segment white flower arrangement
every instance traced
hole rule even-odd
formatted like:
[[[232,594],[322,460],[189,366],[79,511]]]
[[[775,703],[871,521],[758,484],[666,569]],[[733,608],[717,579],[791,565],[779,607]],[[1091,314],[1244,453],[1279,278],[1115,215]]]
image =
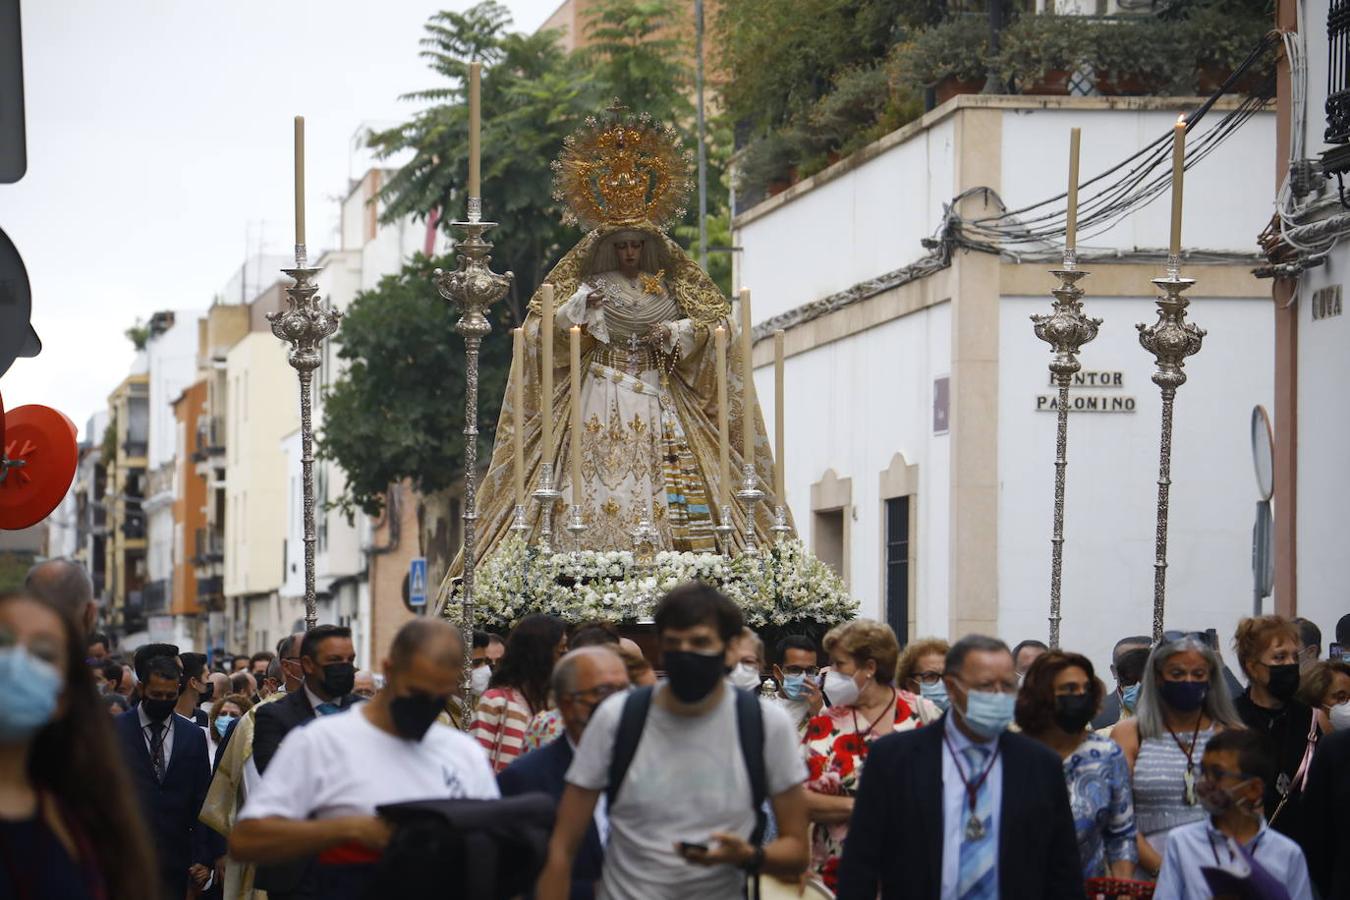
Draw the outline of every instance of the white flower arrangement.
[[[854,618],[858,605],[849,595],[841,579],[796,539],[776,543],[758,558],[743,555],[732,558],[713,553],[660,551],[650,567],[639,567],[630,551],[587,551],[544,554],[514,534],[476,569],[475,620],[479,627],[511,628],[529,613],[547,613],[571,622],[599,619],[629,623],[651,618],[657,598],[682,583],[696,579],[715,585],[741,608],[750,627],[779,626],[810,621],[826,627]],[[458,616],[458,589],[447,609],[452,617]]]

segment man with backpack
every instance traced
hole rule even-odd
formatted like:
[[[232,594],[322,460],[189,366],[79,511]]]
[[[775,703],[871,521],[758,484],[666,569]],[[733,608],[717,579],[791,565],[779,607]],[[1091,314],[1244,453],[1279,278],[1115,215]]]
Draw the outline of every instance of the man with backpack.
[[[781,709],[749,692],[736,691],[726,680],[724,657],[728,643],[739,636],[744,623],[739,609],[713,587],[693,582],[675,589],[657,604],[655,621],[666,681],[606,700],[592,715],[568,774],[544,870],[535,888],[538,900],[565,900],[572,864],[602,793],[606,796],[610,830],[600,896],[612,900],[661,900],[690,897],[729,900],[745,896],[747,878],[764,873],[794,882],[808,865],[806,801],[802,786],[807,776],[793,725]],[[780,837],[763,845],[765,799],[772,808]]]

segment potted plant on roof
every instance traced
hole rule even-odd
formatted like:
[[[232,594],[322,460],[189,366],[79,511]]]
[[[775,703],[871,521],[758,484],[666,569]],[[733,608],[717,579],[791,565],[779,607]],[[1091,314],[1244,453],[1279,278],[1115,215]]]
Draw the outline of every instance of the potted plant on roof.
[[[1011,89],[1023,94],[1068,95],[1069,74],[1085,62],[1092,63],[1091,25],[1080,16],[1042,14],[1021,16],[1001,33],[997,66],[1001,76]]]
[[[960,94],[980,92],[986,82],[989,63],[987,19],[976,16],[958,16],[924,30],[895,48],[888,63],[892,83],[897,89],[920,90],[932,87],[938,105]]]

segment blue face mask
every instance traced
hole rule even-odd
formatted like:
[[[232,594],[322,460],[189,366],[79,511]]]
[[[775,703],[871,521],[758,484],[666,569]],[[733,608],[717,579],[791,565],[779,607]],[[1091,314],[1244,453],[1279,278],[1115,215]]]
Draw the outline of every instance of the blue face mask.
[[[1131,713],[1135,712],[1141,684],[1137,683],[1123,688],[1121,692],[1121,703],[1123,707]]]
[[[215,721],[215,727],[217,732],[220,737],[224,737],[230,725],[235,721],[236,717],[234,716],[222,714],[217,717]]]
[[[920,695],[934,704],[940,709],[946,711],[949,706],[949,695],[944,681],[938,680],[935,684],[920,683]]]
[[[971,730],[986,740],[992,740],[1004,731],[1013,720],[1016,698],[1015,694],[979,691],[970,691],[967,695],[967,707],[962,717]]]
[[[11,743],[26,740],[47,724],[55,713],[63,679],[55,666],[31,654],[23,644],[0,649],[0,683],[6,686],[0,693],[0,742]]]
[[[785,675],[781,686],[784,697],[794,701],[802,699],[805,693],[804,686],[806,678],[805,674]]]

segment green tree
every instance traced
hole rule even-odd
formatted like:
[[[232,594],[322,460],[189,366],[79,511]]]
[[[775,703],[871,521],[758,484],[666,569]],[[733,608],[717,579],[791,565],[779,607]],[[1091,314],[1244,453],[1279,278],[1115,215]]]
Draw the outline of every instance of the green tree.
[[[358,294],[345,314],[338,354],[349,366],[325,395],[325,428],[319,439],[321,457],[336,461],[348,475],[346,493],[334,502],[350,514],[356,507],[372,515],[379,513],[387,486],[409,476],[425,494],[445,489],[460,475],[464,442],[463,388],[466,366],[462,340],[453,329],[459,314],[438,294],[433,281],[433,268],[453,265],[447,260],[432,260],[418,253],[398,274],[383,277],[374,289]],[[500,307],[490,313],[495,331],[482,344],[480,412],[480,447],[490,449],[510,363],[511,341],[504,334],[509,318]]]
[[[684,36],[685,24],[681,20],[687,13],[689,5],[671,0],[602,0],[589,10],[585,29],[591,44],[581,53],[593,75],[608,93],[635,112],[651,114],[659,120],[686,124],[695,111],[688,97],[693,78],[687,59],[689,45]]]

